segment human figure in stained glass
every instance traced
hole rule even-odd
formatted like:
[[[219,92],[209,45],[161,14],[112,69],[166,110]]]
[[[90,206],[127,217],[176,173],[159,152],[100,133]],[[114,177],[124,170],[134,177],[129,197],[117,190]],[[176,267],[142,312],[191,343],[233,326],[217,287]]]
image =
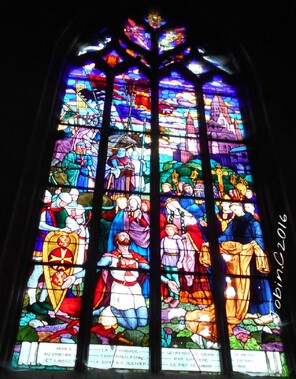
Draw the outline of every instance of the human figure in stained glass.
[[[163,237],[160,242],[160,253],[161,263],[164,270],[164,274],[168,279],[172,280],[177,283],[178,287],[180,287],[179,273],[177,272],[183,267],[184,251],[184,247],[182,237],[178,233],[178,229],[176,225],[172,224],[166,224],[165,228],[166,236]],[[163,299],[164,303],[168,304],[173,308],[177,307],[179,303],[179,295],[169,290],[168,296]]]
[[[44,205],[41,211],[38,232],[34,248],[33,257],[33,261],[37,263],[42,263],[42,253],[44,241],[47,234],[51,231],[56,231],[60,229],[56,226],[56,222],[54,214],[51,210],[51,206],[52,196],[50,192],[46,189],[43,199]],[[35,264],[32,272],[27,282],[28,290],[29,301],[28,310],[36,314],[46,315],[49,309],[52,309],[52,307],[47,308],[45,301],[48,295],[48,293],[43,282],[43,288],[37,302],[37,291],[38,283],[40,279],[43,275],[43,266],[40,264]]]
[[[252,277],[251,283],[249,278],[240,279],[240,288],[246,280],[249,289],[244,298],[248,300],[248,305],[247,310],[249,314],[257,316],[257,312],[261,315],[268,315],[275,311],[272,299],[272,293],[267,276],[270,270],[267,258],[264,252],[264,243],[262,231],[260,223],[256,220],[251,213],[244,211],[242,203],[238,202],[233,202],[230,209],[234,212],[235,216],[222,236],[219,237],[219,242],[228,241],[234,241],[240,243],[244,246],[251,244],[256,245],[260,248],[254,251],[256,253],[249,256],[245,253],[244,261],[234,266],[232,270],[243,270],[241,273],[245,274],[250,273]],[[226,270],[229,265],[233,266],[233,260],[238,258],[235,256],[228,256],[229,260],[226,264]],[[258,276],[258,270],[262,274]],[[227,249],[224,245],[224,250],[227,251]],[[258,317],[252,317],[256,319]]]
[[[233,328],[248,318],[252,318],[257,324],[262,325],[272,322],[272,314],[274,311],[274,305],[272,299],[272,294],[267,275],[270,271],[268,259],[264,251],[263,237],[261,227],[259,222],[255,220],[251,214],[243,211],[243,205],[239,202],[232,202],[230,207],[235,216],[223,234],[219,236],[220,252],[225,262],[225,271],[227,288],[225,293],[226,297],[226,313],[228,324],[229,336],[233,335]],[[203,335],[205,329],[210,331],[207,337],[215,342],[217,340],[216,327],[214,323],[215,317],[214,304],[211,304],[205,309],[187,312],[185,319],[187,324],[187,328],[195,333]],[[205,249],[209,249],[206,242],[202,248],[204,254]],[[231,291],[227,290],[231,287]]]
[[[86,146],[84,142],[77,142],[75,149],[66,154],[63,160],[61,165],[65,172],[67,176],[67,182],[64,184],[68,184],[74,187],[79,186],[81,187],[81,191],[86,191],[88,184],[89,178],[93,176],[91,171],[92,161],[90,154],[85,154]]]
[[[135,174],[135,191],[144,191],[145,187],[144,174],[146,170],[146,165],[145,160],[141,158],[139,153],[137,150],[133,150],[131,154],[131,160],[134,166]]]
[[[135,251],[143,256],[149,260],[150,230],[150,216],[148,212],[143,212],[142,207],[142,202],[140,196],[135,195],[131,195],[127,200],[127,206],[123,209],[119,210],[112,222],[110,229],[108,240],[108,250],[114,249],[114,237],[116,233],[123,230],[128,231],[131,238],[131,248]]]
[[[109,191],[110,190],[125,191],[134,191],[135,187],[135,177],[134,166],[132,161],[127,155],[126,149],[123,147],[119,147],[116,154],[114,154],[107,159],[105,178],[105,188]],[[116,200],[117,196],[110,191],[110,195]]]

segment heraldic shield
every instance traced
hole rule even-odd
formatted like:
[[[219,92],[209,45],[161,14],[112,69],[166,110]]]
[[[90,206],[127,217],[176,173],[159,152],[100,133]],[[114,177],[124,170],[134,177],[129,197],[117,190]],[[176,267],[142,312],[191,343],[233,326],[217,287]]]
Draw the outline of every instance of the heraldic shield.
[[[58,312],[67,290],[61,288],[65,278],[73,274],[78,253],[78,245],[79,241],[77,233],[68,233],[56,231],[48,233],[45,239],[43,247],[43,254],[44,272],[45,282],[48,292],[49,298],[53,307],[54,313]]]

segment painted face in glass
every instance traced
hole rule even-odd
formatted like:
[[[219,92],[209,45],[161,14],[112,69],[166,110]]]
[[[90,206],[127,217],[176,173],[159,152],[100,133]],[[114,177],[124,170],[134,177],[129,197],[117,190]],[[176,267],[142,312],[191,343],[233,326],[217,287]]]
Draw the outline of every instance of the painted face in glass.
[[[120,158],[124,157],[126,154],[125,149],[123,148],[118,148],[117,156]]]

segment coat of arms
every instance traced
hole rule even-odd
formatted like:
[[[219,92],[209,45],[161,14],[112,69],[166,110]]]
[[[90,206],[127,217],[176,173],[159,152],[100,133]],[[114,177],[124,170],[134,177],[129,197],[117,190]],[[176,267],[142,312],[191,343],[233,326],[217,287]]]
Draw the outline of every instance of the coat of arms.
[[[49,297],[55,313],[57,312],[65,296],[67,289],[62,289],[62,285],[66,277],[72,275],[74,270],[78,252],[78,244],[79,242],[77,233],[68,233],[57,231],[49,233],[46,237],[44,242],[43,249],[44,277]]]

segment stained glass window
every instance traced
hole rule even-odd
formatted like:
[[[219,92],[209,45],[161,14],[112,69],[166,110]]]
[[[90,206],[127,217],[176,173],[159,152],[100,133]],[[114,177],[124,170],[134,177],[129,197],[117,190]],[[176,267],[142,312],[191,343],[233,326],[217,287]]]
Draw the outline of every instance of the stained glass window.
[[[222,51],[213,54],[187,40],[187,28],[177,25],[171,28],[159,13],[150,13],[139,22],[129,18],[123,21],[120,34],[105,29],[88,43],[77,44],[76,54],[71,62],[56,130],[57,134],[40,212],[40,220],[35,243],[11,365],[15,369],[123,369],[131,371],[165,371],[231,375],[235,373],[264,376],[288,376],[280,325],[280,318],[271,286],[271,253],[266,250],[261,221],[261,212],[248,149],[248,125],[241,87],[236,84],[233,58]]]

